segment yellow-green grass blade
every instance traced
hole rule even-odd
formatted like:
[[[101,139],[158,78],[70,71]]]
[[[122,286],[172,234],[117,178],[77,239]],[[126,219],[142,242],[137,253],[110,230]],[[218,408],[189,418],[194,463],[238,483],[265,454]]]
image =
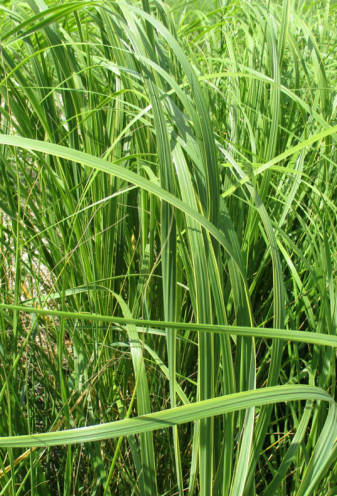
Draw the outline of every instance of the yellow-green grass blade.
[[[306,385],[296,385],[292,386],[280,386],[268,387],[252,391],[238,393],[195,403],[142,416],[105,424],[50,433],[10,437],[0,437],[0,447],[41,447],[90,442],[117,437],[133,435],[170,427],[203,418],[207,418],[226,413],[275,403],[310,399],[318,401],[325,401],[332,404],[332,413],[336,411],[335,403],[329,394],[320,388]]]
[[[294,330],[256,327],[244,327],[233,325],[218,325],[172,322],[128,318],[70,312],[67,312],[22,306],[15,306],[11,304],[0,304],[0,309],[21,311],[24,313],[34,313],[37,315],[47,315],[87,321],[103,322],[107,322],[125,325],[130,324],[141,327],[156,327],[182,330],[201,331],[211,333],[218,333],[254,337],[260,337],[268,339],[276,339],[310,343],[324,346],[337,347],[337,336],[325,334],[319,334],[310,332]]]
[[[152,182],[120,166],[105,161],[101,159],[80,151],[46,142],[2,134],[0,137],[0,144],[5,144],[45,153],[73,161],[112,174],[136,185],[146,190],[171,204],[196,220],[201,225],[212,234],[213,237],[218,240],[235,261],[236,257],[222,233],[210,222],[203,216],[176,197]]]

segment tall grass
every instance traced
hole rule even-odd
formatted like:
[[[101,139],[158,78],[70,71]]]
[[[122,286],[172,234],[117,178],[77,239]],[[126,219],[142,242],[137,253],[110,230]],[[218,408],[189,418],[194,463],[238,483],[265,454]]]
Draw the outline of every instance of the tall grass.
[[[1,44],[0,49],[0,251],[0,362],[0,495],[177,495],[282,496],[336,495],[337,488],[336,330],[337,326],[336,143],[337,138],[336,3],[329,2],[225,0],[221,5],[143,0],[139,2],[29,0],[22,2],[2,0],[0,7]]]

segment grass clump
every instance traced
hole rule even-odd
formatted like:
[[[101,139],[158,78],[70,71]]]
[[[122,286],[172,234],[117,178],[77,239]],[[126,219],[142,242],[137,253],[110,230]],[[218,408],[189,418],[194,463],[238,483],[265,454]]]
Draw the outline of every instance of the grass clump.
[[[337,322],[335,265],[337,248],[336,223],[336,6],[334,2],[273,2],[236,0],[219,4],[93,1],[67,2],[36,0],[16,2],[1,1],[0,88],[0,282],[0,360],[0,479],[1,495],[157,495],[302,496],[335,494],[337,486],[336,331]]]

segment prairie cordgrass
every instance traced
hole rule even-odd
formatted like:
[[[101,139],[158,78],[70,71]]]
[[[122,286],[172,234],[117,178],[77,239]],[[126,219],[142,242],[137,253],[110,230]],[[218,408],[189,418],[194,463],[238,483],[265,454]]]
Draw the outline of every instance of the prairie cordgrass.
[[[336,271],[337,241],[337,175],[336,171],[337,109],[337,4],[332,1],[224,1],[220,4],[154,0],[110,1],[1,0],[0,15],[0,495],[15,495],[256,496],[335,496],[337,489],[337,408],[336,401],[337,296]]]

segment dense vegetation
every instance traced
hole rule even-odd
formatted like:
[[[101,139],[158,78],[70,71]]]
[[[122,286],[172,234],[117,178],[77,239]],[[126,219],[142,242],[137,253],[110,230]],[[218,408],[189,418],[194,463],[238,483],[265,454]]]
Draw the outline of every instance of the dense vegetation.
[[[221,4],[165,3],[161,0],[119,1],[2,0],[0,4],[0,326],[0,495],[130,495],[331,496],[337,494],[337,407],[336,402],[337,292],[336,275],[337,233],[336,5],[330,2],[243,0],[225,1]]]

